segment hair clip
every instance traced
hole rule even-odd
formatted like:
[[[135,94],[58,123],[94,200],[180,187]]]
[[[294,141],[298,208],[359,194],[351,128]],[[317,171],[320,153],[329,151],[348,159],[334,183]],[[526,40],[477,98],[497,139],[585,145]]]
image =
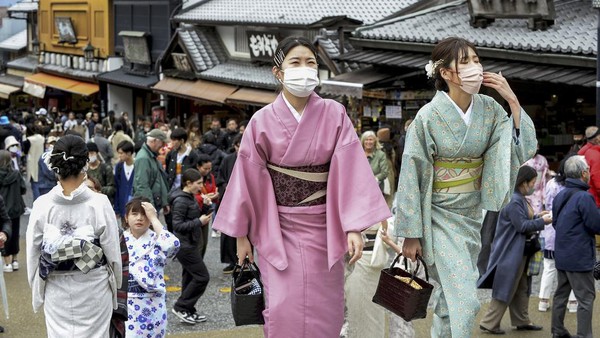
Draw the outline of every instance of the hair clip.
[[[425,66],[426,74],[428,78],[433,78],[435,74],[437,67],[445,60],[441,59],[434,62],[433,63],[430,59],[429,61]]]

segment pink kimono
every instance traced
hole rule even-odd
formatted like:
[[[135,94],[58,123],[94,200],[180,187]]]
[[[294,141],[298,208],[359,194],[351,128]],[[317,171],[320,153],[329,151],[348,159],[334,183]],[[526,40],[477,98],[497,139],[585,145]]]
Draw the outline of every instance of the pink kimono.
[[[265,337],[338,337],[343,323],[344,291],[344,270],[342,258],[347,249],[346,233],[353,231],[359,232],[390,216],[390,211],[383,198],[352,124],[342,105],[334,101],[323,99],[312,93],[300,121],[296,120],[280,94],[276,101],[255,113],[245,131],[235,166],[213,227],[232,237],[248,236],[258,253],[267,304],[264,329]],[[289,184],[284,191],[275,191],[274,186],[282,187],[280,183],[272,180],[267,164],[287,168],[329,166],[326,184],[326,194],[321,204],[306,206],[281,206],[280,195],[302,195],[302,184]],[[299,196],[300,201],[307,196]]]

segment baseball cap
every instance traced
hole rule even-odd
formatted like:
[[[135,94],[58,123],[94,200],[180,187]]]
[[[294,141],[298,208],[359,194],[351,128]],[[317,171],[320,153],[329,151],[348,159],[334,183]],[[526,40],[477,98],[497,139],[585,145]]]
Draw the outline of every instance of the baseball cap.
[[[158,129],[154,129],[152,130],[145,135],[148,137],[149,137],[161,140],[162,142],[166,142],[167,140],[167,136],[162,130]]]
[[[45,108],[41,108],[34,114],[39,115],[47,115],[47,110]]]

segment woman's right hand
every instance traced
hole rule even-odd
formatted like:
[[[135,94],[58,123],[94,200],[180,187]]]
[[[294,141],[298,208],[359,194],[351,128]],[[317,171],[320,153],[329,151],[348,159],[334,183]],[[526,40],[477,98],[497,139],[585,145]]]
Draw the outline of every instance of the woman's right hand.
[[[422,247],[420,243],[420,239],[418,238],[405,238],[402,250],[403,257],[410,258],[413,262],[417,260],[416,256],[422,256]]]
[[[550,213],[548,214],[546,214],[541,217],[544,221],[545,224],[549,224],[552,223],[552,214]]]
[[[244,259],[248,258],[249,262],[253,264],[254,260],[251,243],[250,242],[247,236],[243,236],[245,237],[240,237],[236,239],[237,245],[237,249],[238,265],[242,266]]]

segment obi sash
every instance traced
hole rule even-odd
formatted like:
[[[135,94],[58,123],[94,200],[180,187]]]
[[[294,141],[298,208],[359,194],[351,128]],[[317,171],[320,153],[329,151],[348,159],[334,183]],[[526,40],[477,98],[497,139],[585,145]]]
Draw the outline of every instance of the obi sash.
[[[483,158],[447,158],[437,157],[434,162],[434,173],[433,192],[440,193],[466,193],[479,191],[481,187],[481,182],[483,167]]]
[[[268,163],[267,168],[270,174],[275,194],[277,205],[282,206],[294,207],[299,206],[312,206],[325,204],[326,200],[327,183],[329,163],[323,165],[296,167],[283,167]]]

